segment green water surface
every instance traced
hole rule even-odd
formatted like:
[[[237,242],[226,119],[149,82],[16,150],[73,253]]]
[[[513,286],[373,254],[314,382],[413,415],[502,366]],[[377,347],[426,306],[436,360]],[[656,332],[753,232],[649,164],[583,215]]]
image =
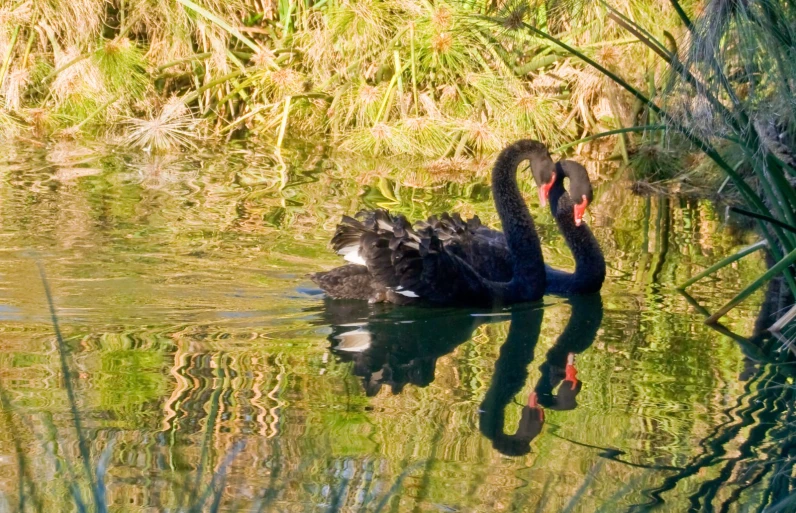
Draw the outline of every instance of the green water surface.
[[[0,511],[16,511],[22,495],[29,510],[75,511],[75,492],[93,505],[65,385],[72,383],[94,474],[102,474],[108,508],[114,511],[176,511],[210,489],[205,511],[218,496],[220,510],[453,512],[642,510],[657,501],[659,511],[685,511],[694,504],[732,511],[757,511],[771,476],[750,471],[772,441],[764,434],[752,451],[743,448],[763,419],[740,420],[739,410],[749,406],[760,371],[732,339],[702,324],[704,317],[674,287],[757,237],[726,225],[709,200],[633,196],[608,165],[591,165],[596,182],[595,200],[586,218],[602,245],[610,269],[601,297],[571,300],[547,296],[542,304],[492,312],[456,309],[393,308],[327,300],[305,276],[341,263],[326,245],[340,216],[378,205],[416,218],[449,210],[479,215],[486,224],[498,225],[484,169],[452,166],[422,170],[400,161],[372,162],[311,147],[276,155],[265,150],[244,149],[161,156],[61,143],[43,147],[5,147],[0,158],[0,379],[4,400],[0,445]],[[752,255],[689,289],[706,308],[716,309],[765,268],[762,256]],[[533,188],[523,185],[539,228],[548,264],[572,268],[571,258],[548,212],[538,206]],[[759,294],[728,314],[724,326],[742,335],[751,335],[761,299]],[[64,373],[37,261],[45,271],[69,355]],[[576,378],[560,384],[569,352],[575,355]],[[524,405],[535,390],[545,403],[543,414]]]

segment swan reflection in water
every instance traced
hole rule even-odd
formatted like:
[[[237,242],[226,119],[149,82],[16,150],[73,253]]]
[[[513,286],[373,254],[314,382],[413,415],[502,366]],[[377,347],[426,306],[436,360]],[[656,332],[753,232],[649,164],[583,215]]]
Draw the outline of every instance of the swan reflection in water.
[[[544,408],[555,410],[570,410],[576,407],[576,398],[583,385],[578,379],[575,364],[575,356],[589,348],[594,341],[602,320],[603,310],[600,295],[571,297],[567,301],[571,306],[570,318],[565,328],[549,351],[540,367],[541,376],[523,406],[520,423],[515,433],[510,435],[505,433],[505,409],[527,381],[529,364],[534,360],[535,348],[540,334],[544,311],[540,308],[512,310],[511,322],[506,340],[501,347],[489,388],[481,405],[480,430],[492,442],[495,449],[506,455],[517,456],[530,453],[530,442],[540,433],[544,420]]]
[[[541,431],[544,421],[544,409],[571,410],[577,406],[576,398],[582,387],[575,366],[575,355],[587,350],[595,340],[603,315],[602,301],[599,295],[573,296],[566,301],[572,307],[568,323],[540,365],[541,376],[524,404],[519,425],[514,434],[506,434],[505,410],[524,386],[529,376],[528,368],[534,359],[535,349],[541,332],[544,309],[537,305],[522,305],[502,314],[485,314],[474,310],[406,308],[398,310],[382,305],[370,305],[361,301],[325,300],[321,322],[332,326],[332,331],[328,337],[332,352],[345,361],[352,361],[354,374],[361,377],[367,396],[374,396],[386,385],[394,395],[400,393],[408,383],[423,388],[434,380],[437,360],[471,338],[474,332],[481,324],[511,320],[507,337],[501,347],[488,390],[480,406],[479,430],[492,442],[494,448],[503,454],[515,456],[530,453],[530,443]]]
[[[327,300],[323,312],[323,323],[332,325],[332,333],[328,336],[332,352],[345,361],[354,361],[353,373],[362,378],[367,396],[374,396],[385,386],[389,386],[393,394],[399,394],[408,383],[423,388],[434,380],[437,359],[453,351],[456,347],[470,339],[476,327],[491,320],[504,320],[507,316],[483,317],[474,311],[461,309],[408,307],[396,309],[380,304],[370,305],[364,301]]]

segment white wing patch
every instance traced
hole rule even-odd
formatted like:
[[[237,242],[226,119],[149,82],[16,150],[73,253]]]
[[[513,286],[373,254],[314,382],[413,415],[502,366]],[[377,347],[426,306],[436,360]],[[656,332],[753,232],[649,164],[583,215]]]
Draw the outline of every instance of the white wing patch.
[[[334,348],[341,351],[351,352],[353,353],[362,352],[369,348],[371,344],[371,336],[369,332],[362,328],[360,328],[355,330],[341,334],[335,337],[335,338],[341,342]]]
[[[364,259],[359,254],[359,248],[358,244],[353,244],[348,246],[342,247],[338,252],[339,255],[343,256],[345,260],[351,263],[365,266],[367,265]]]
[[[418,298],[419,296],[414,292],[410,290],[406,290],[401,286],[400,286],[393,290],[398,294],[411,298]]]
[[[359,255],[358,251],[347,253],[344,257],[345,260],[354,264],[366,266],[366,261]]]

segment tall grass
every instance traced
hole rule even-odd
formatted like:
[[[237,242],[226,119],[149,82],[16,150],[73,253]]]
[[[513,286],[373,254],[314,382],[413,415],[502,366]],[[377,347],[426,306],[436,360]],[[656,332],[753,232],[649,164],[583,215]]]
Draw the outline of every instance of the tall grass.
[[[101,134],[154,151],[193,146],[200,137],[220,139],[252,134],[280,146],[284,139],[321,133],[334,138],[351,151],[378,154],[412,154],[449,157],[494,152],[514,137],[534,137],[555,146],[602,129],[620,128],[629,105],[609,101],[613,91],[602,91],[602,80],[549,41],[514,30],[499,29],[477,17],[488,14],[506,17],[508,24],[531,22],[621,68],[643,58],[646,51],[618,30],[603,30],[605,8],[588,6],[585,23],[569,22],[565,12],[514,2],[499,4],[445,0],[433,3],[423,1],[323,0],[305,2],[242,0],[179,0],[172,2],[77,0],[70,2],[37,2],[25,0],[0,7],[0,115],[14,121],[2,125],[6,136],[94,137]],[[660,19],[657,1],[626,2],[639,19]],[[673,14],[664,19],[667,27],[679,24]]]

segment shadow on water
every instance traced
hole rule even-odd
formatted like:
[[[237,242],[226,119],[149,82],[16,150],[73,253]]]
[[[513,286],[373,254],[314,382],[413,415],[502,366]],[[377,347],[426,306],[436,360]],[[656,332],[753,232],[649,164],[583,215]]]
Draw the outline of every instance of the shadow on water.
[[[505,411],[507,406],[523,387],[528,377],[528,368],[534,357],[534,350],[539,338],[543,319],[544,309],[540,308],[522,309],[513,309],[507,337],[501,347],[489,388],[480,407],[479,429],[484,436],[491,440],[494,448],[505,455],[517,456],[529,453],[531,441],[540,433],[544,422],[544,412],[533,398],[535,391],[523,406],[519,425],[513,435],[506,435],[505,430]]]
[[[481,405],[480,431],[492,441],[494,449],[506,455],[515,456],[530,453],[530,443],[541,431],[544,421],[544,408],[555,410],[571,410],[577,406],[576,398],[582,387],[582,382],[578,380],[574,356],[586,350],[593,344],[602,321],[603,312],[602,299],[599,295],[572,298],[568,300],[572,308],[569,320],[553,346],[547,353],[540,367],[541,375],[532,392],[523,406],[519,426],[513,436],[505,433],[505,408],[523,387],[528,377],[528,367],[534,359],[535,348],[540,334],[544,311],[541,307],[528,310],[516,309],[512,311],[511,322],[506,340],[501,347],[489,388]]]
[[[689,511],[731,511],[740,504],[744,492],[757,486],[768,476],[769,482],[762,493],[760,505],[754,512],[796,511],[796,483],[793,472],[796,461],[796,416],[794,410],[793,367],[767,363],[747,380],[744,392],[731,407],[724,411],[727,421],[717,426],[699,442],[700,454],[664,479],[660,485],[645,491],[651,500],[633,507],[630,511],[645,511],[665,503],[664,493],[675,490],[691,476],[708,473],[712,475],[686,496],[690,506]],[[717,496],[720,500],[716,506]]]
[[[330,342],[332,352],[344,361],[353,361],[353,373],[361,378],[367,396],[374,396],[386,385],[394,395],[401,393],[407,384],[423,388],[434,381],[437,360],[471,339],[476,329],[483,324],[509,320],[508,334],[500,349],[488,390],[480,407],[480,432],[490,440],[497,451],[510,456],[529,454],[531,441],[540,433],[544,422],[544,408],[555,410],[571,410],[577,406],[576,398],[582,387],[582,382],[578,379],[574,358],[592,345],[602,322],[603,313],[602,298],[597,295],[570,298],[571,312],[568,322],[540,366],[541,376],[523,407],[518,428],[511,436],[505,433],[505,409],[525,385],[529,377],[528,367],[534,360],[535,349],[541,333],[544,311],[541,305],[519,305],[506,312],[486,312],[478,310],[406,308],[394,309],[384,305],[371,305],[362,301],[324,300],[319,322],[331,326]]]
[[[361,377],[364,389],[368,396],[374,396],[385,386],[389,387],[393,394],[400,394],[408,383],[423,388],[434,380],[437,360],[468,340],[479,326],[492,320],[505,320],[508,316],[500,313],[494,314],[465,309],[433,309],[410,307],[395,309],[382,304],[370,305],[364,301],[331,300],[327,298],[320,312],[319,324],[330,325],[332,331],[328,337],[332,352],[344,361],[352,361],[354,374]]]
[[[631,196],[620,182],[602,181],[589,219],[610,266],[600,309],[571,301],[499,312],[406,309],[390,310],[364,304],[326,303],[304,292],[304,274],[338,264],[326,245],[340,214],[375,205],[418,218],[450,209],[477,216],[494,226],[498,222],[485,179],[457,169],[445,176],[389,162],[329,161],[324,153],[278,159],[256,152],[162,156],[99,153],[85,164],[82,150],[64,142],[46,153],[20,154],[1,165],[0,268],[0,403],[0,511],[93,510],[102,503],[115,510],[373,511],[381,506],[392,511],[647,511],[793,511],[793,372],[776,339],[746,336],[757,317],[761,293],[734,310],[717,333],[703,325],[698,305],[674,293],[674,287],[751,241],[752,235],[726,226],[719,207],[702,200]],[[690,293],[710,310],[725,303],[766,265],[756,254],[689,288]],[[547,212],[530,202],[548,260],[554,266],[571,267],[571,257]],[[65,346],[56,340],[28,249],[45,255]]]

